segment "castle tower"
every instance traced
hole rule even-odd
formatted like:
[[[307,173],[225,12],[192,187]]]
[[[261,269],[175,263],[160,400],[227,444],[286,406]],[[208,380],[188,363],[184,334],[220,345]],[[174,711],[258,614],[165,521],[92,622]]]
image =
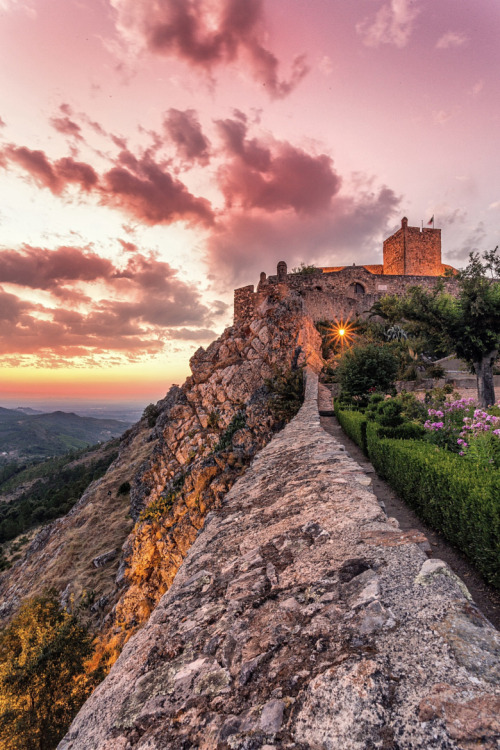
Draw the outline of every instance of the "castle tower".
[[[383,273],[393,275],[409,275],[438,276],[442,274],[444,269],[441,259],[441,229],[409,227],[407,218],[403,217],[400,229],[383,242]]]

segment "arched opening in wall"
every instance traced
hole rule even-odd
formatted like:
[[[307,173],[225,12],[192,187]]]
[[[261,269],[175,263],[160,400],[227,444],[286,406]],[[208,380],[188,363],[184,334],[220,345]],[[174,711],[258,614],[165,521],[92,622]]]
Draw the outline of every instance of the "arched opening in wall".
[[[357,282],[353,282],[350,286],[351,290],[352,291],[357,295],[364,295],[365,293],[365,289],[363,285],[361,283]]]

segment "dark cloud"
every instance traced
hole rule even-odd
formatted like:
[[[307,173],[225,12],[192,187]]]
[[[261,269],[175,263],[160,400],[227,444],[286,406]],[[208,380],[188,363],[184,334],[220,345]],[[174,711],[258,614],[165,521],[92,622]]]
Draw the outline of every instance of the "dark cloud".
[[[4,149],[3,153],[7,160],[17,164],[30,174],[37,184],[50,190],[57,195],[61,194],[69,184],[76,184],[83,190],[87,192],[97,186],[98,178],[94,169],[88,164],[76,161],[70,157],[65,157],[53,162],[51,162],[43,151],[30,149],[13,145],[9,145]]]
[[[0,115],[0,127],[6,127],[6,124],[2,117]]]
[[[9,160],[17,164],[30,174],[37,183],[41,186],[49,188],[53,193],[57,193],[61,192],[61,185],[59,180],[52,165],[43,151],[37,150],[31,150],[25,147],[19,147],[11,145],[4,149],[3,155]]]
[[[279,80],[279,62],[275,55],[265,47],[262,40],[265,34],[262,0],[220,0],[215,4],[207,0],[163,0],[152,5],[148,0],[113,0],[122,27],[129,34],[137,34],[152,53],[168,56],[174,56],[199,69],[209,72],[217,65],[231,63],[238,59],[244,59],[258,82],[265,87],[272,98],[281,98],[289,94],[308,71],[304,56],[298,56],[293,63],[291,75],[288,80]]]
[[[116,271],[111,261],[103,258],[92,252],[75,247],[60,247],[55,250],[25,245],[21,250],[15,250],[7,249],[0,251],[0,278],[3,282],[36,289],[53,289],[62,283],[70,281],[95,281],[99,279],[110,279]]]
[[[22,251],[11,250],[0,253],[0,276],[6,283],[49,291],[55,304],[35,305],[0,288],[0,353],[11,355],[37,354],[41,357],[101,356],[116,353],[129,358],[141,354],[153,354],[162,350],[167,340],[207,340],[212,314],[202,302],[197,287],[178,278],[177,273],[169,264],[149,255],[138,253],[129,256],[125,267],[119,267],[87,250],[75,248],[62,248],[52,251],[42,248],[25,247]],[[103,298],[95,299],[95,281],[105,290]]]
[[[179,154],[182,158],[188,161],[196,161],[205,166],[209,160],[209,153],[210,145],[208,140],[204,135],[197,117],[195,111],[191,109],[184,111],[170,108],[164,121],[164,126],[167,133],[176,146]]]
[[[213,223],[213,213],[209,203],[206,199],[194,197],[184,185],[164,168],[147,156],[139,160],[128,152],[122,152],[121,160],[128,156],[126,167],[116,166],[103,175],[104,184],[101,194],[101,199],[104,204],[117,206],[130,215],[151,225],[172,222],[182,220],[209,225]]]
[[[172,176],[164,165],[156,162],[148,153],[139,158],[126,149],[122,150],[117,158],[116,165],[99,178],[93,167],[86,163],[76,161],[69,156],[51,162],[43,151],[8,145],[0,154],[4,166],[11,161],[22,168],[41,186],[47,188],[56,195],[60,195],[71,183],[85,192],[93,192],[99,195],[102,204],[117,207],[134,218],[152,225],[184,220],[193,223],[212,225],[214,218],[210,204],[207,200],[193,196],[182,182]]]
[[[218,179],[228,207],[237,206],[249,209],[258,208],[270,212],[291,208],[297,213],[311,214],[327,210],[332,198],[340,189],[341,179],[334,169],[332,160],[325,155],[314,156],[286,142],[274,142],[270,145],[262,144],[256,139],[246,139],[247,125],[240,120],[225,120],[216,122],[226,150],[227,162],[219,169]]]
[[[381,263],[382,239],[390,234],[388,229],[399,209],[400,199],[387,186],[376,190],[361,190],[355,195],[339,195],[334,198],[329,211],[315,214],[300,215],[290,210],[270,215],[263,211],[233,211],[211,236],[207,245],[207,261],[214,287],[228,291],[231,287],[257,282],[260,270],[270,274],[276,273],[277,261],[286,260],[289,270],[303,262],[326,266],[356,263]]]
[[[32,304],[23,301],[15,295],[4,291],[5,290],[0,286],[0,321],[2,325],[15,323],[25,311],[33,308]]]
[[[49,121],[53,128],[59,133],[73,137],[79,140],[83,140],[81,132],[81,127],[67,116],[62,117],[52,117]]]

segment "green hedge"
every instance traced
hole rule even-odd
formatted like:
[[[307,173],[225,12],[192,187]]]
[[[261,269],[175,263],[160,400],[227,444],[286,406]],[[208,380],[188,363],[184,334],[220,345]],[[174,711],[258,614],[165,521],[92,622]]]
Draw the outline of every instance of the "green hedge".
[[[366,433],[368,455],[377,472],[387,480],[402,499],[425,521],[465,553],[487,580],[500,589],[500,472],[493,470],[489,472],[478,469],[457,455],[444,451],[429,443],[416,440],[396,440],[381,437],[376,424],[368,423]]]
[[[335,408],[335,414],[343,430],[363,451],[368,456],[366,436],[367,421],[365,417],[361,412],[355,411],[346,411]]]

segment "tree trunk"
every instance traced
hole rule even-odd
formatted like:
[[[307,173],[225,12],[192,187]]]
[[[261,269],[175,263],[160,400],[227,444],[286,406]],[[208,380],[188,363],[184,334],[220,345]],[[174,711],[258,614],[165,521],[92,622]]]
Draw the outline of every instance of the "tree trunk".
[[[498,353],[496,349],[482,356],[481,360],[474,362],[474,369],[476,374],[477,382],[478,399],[480,406],[485,407],[492,406],[495,402],[495,397],[493,377],[493,366]]]

